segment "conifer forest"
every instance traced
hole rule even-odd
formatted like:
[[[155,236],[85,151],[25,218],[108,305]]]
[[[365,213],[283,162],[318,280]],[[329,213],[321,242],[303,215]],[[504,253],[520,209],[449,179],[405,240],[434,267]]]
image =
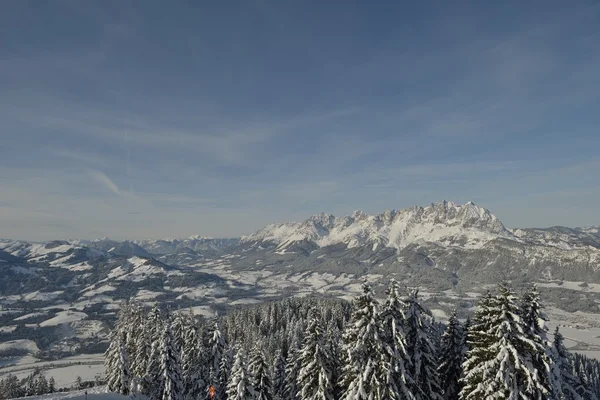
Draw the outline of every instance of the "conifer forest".
[[[439,323],[419,300],[418,291],[402,290],[397,282],[392,280],[382,301],[378,301],[368,283],[363,284],[362,291],[351,303],[342,300],[315,298],[294,298],[236,309],[223,316],[209,320],[199,319],[192,314],[161,309],[158,305],[148,308],[130,301],[122,307],[105,356],[106,376],[109,391],[156,400],[212,399],[217,400],[405,400],[553,399],[584,400],[597,399],[600,392],[600,366],[597,361],[566,351],[559,329],[549,334],[536,286],[529,287],[519,299],[506,283],[480,297],[475,313],[461,322],[455,312],[445,324]]]

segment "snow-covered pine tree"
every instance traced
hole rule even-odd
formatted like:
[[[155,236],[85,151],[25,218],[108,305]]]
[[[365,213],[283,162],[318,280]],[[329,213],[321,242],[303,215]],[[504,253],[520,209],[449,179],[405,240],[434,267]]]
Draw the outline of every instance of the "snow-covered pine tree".
[[[460,391],[460,385],[459,381],[462,376],[462,366],[464,354],[463,345],[463,340],[464,336],[455,310],[452,314],[449,320],[446,328],[442,336],[440,352],[440,363],[438,370],[440,377],[440,381],[443,382],[443,398],[446,400],[458,400]]]
[[[547,335],[547,328],[545,324],[548,320],[547,316],[542,312],[542,307],[540,303],[540,295],[536,285],[532,284],[526,291],[523,296],[521,303],[521,313],[526,337],[534,343],[536,347],[532,352],[531,357],[534,369],[537,374],[539,379],[546,390],[544,393],[552,393],[552,359],[549,355],[551,348]],[[542,391],[535,396],[538,397],[543,396]]]
[[[232,349],[228,347],[228,350],[222,355],[219,367],[217,392],[215,400],[227,400],[227,386],[229,381],[230,373],[232,366]]]
[[[332,377],[334,398],[338,400],[341,396],[343,391],[341,390],[340,383],[342,375],[342,362],[341,351],[339,343],[341,340],[341,333],[337,331],[332,332],[333,328],[328,330],[327,346],[331,355],[332,363]]]
[[[552,394],[547,392],[533,366],[531,356],[537,349],[536,343],[528,339],[514,294],[506,284],[500,284],[498,291],[498,295],[494,297],[487,295],[481,301],[475,316],[472,327],[469,333],[469,344],[470,348],[463,366],[465,373],[460,398],[464,400],[473,399],[538,399],[541,393],[544,400]]]
[[[209,370],[215,377],[218,376],[219,367],[223,354],[227,351],[228,345],[221,331],[220,324],[218,318],[214,318],[211,324],[208,332],[207,349],[207,355],[206,364]]]
[[[48,393],[54,393],[56,390],[56,384],[55,380],[53,376],[52,375],[48,381]]]
[[[131,376],[127,356],[126,341],[127,343],[127,335],[125,331],[115,330],[112,334],[111,342],[105,354],[105,361],[107,385],[107,391],[128,395],[130,390]]]
[[[145,336],[145,313],[142,307],[138,304],[130,300],[127,305],[128,310],[127,317],[126,342],[127,356],[129,363],[129,368],[131,372],[132,379],[137,376],[137,373],[145,371],[145,361],[148,355],[143,353],[148,349],[141,344],[141,337]],[[138,361],[143,365],[137,366]]]
[[[161,360],[160,355],[160,347],[161,343],[160,338],[151,342],[151,347],[150,356],[148,360],[146,372],[141,382],[141,388],[140,392],[150,399],[159,399],[162,392],[162,388],[163,380],[160,374],[161,370],[160,369]]]
[[[299,364],[298,359],[299,355],[299,351],[295,343],[290,346],[288,351],[288,355],[286,359],[285,372],[285,376],[282,400],[297,400],[299,397],[299,392],[297,383],[297,379],[299,374]]]
[[[362,293],[355,298],[353,305],[353,313],[343,335],[343,350],[344,364],[341,385],[344,391],[341,399],[348,400],[375,400],[384,399],[386,388],[387,375],[383,341],[378,318],[378,304],[369,285],[365,282],[362,286]]]
[[[280,399],[282,398],[285,382],[285,359],[282,354],[280,349],[276,354],[274,365],[273,376],[273,394],[276,399]]]
[[[139,391],[150,399],[159,399],[161,395],[163,380],[160,374],[160,366],[161,362],[160,347],[165,327],[166,322],[160,309],[156,303],[148,314],[145,326],[145,334],[146,338],[149,342],[150,349],[148,357],[146,361],[146,370],[142,377],[136,377],[140,379]]]
[[[334,400],[334,396],[333,365],[333,361],[327,345],[325,332],[319,314],[315,308],[310,313],[307,327],[304,336],[304,341],[299,354],[299,364],[300,368],[297,381],[298,382],[299,394],[303,400]]]
[[[252,378],[247,369],[244,352],[240,347],[236,353],[234,362],[227,387],[227,400],[256,400],[256,393],[252,384]]]
[[[273,394],[272,383],[270,377],[270,372],[265,360],[263,352],[257,345],[253,350],[248,369],[252,379],[252,385],[254,388],[256,395],[256,400],[273,400]]]
[[[146,373],[151,355],[153,338],[154,338],[154,331],[157,325],[162,326],[162,322],[160,319],[160,314],[156,314],[156,311],[150,311],[147,316],[146,314],[139,323],[141,328],[135,338],[135,346],[134,359],[131,364],[131,372],[137,386],[141,386]],[[136,390],[141,390],[141,387],[137,387]]]
[[[201,369],[203,364],[199,358],[201,351],[200,347],[201,342],[199,336],[197,326],[191,326],[184,331],[184,339],[182,345],[181,358],[183,389],[184,397],[195,397],[201,392],[205,385],[203,381],[199,382]]]
[[[159,348],[160,356],[160,364],[159,375],[162,380],[161,387],[160,399],[165,400],[183,400],[183,394],[180,354],[177,350],[174,337],[171,328],[171,322],[167,321],[165,325]]]
[[[435,400],[442,399],[439,375],[437,369],[438,364],[436,354],[436,350],[430,336],[431,336],[433,331],[432,318],[429,312],[418,301],[418,290],[412,290],[406,300],[405,323],[406,344],[407,351],[411,361],[410,368],[410,374],[414,382],[411,388],[411,390],[417,400]]]
[[[185,339],[185,332],[188,327],[189,323],[188,319],[188,315],[182,311],[178,310],[172,314],[171,329],[173,337],[173,343],[175,350],[181,354],[182,349]]]
[[[400,297],[398,283],[392,278],[387,293],[387,298],[383,306],[379,317],[381,322],[382,330],[382,339],[384,344],[387,375],[384,398],[394,400],[394,399],[409,400],[416,399],[411,389],[414,384],[413,380],[410,374],[410,366],[411,362],[407,350],[406,335],[404,331],[404,324],[405,320],[404,311],[405,305]]]
[[[586,388],[580,377],[574,374],[574,369],[566,349],[563,343],[564,339],[557,326],[554,335],[554,339],[552,347],[551,356],[553,361],[552,366],[552,380],[554,391],[554,395],[556,399],[565,400],[586,400],[595,398],[591,392]]]
[[[462,357],[463,363],[465,359],[469,349],[469,343],[468,345],[469,337],[469,331],[470,333],[472,323],[470,317],[468,317],[465,322],[462,329],[462,340],[461,345],[462,353]]]

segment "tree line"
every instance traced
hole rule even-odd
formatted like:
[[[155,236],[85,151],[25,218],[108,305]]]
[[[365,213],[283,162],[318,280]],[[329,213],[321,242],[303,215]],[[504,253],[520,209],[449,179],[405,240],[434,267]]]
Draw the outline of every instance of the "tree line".
[[[343,301],[310,298],[284,300],[236,310],[223,317],[206,321],[188,313],[163,311],[156,304],[151,310],[131,301],[121,308],[106,356],[106,375],[108,390],[126,395],[140,393],[152,400],[212,399],[217,400],[380,400],[555,399],[580,400],[597,399],[600,379],[598,362],[582,356],[568,354],[558,328],[551,342],[547,336],[546,321],[536,287],[531,285],[519,300],[507,284],[501,284],[495,293],[488,292],[482,297],[472,318],[461,323],[454,312],[446,325],[437,323],[429,310],[420,303],[417,289],[402,296],[399,284],[392,280],[382,303],[376,299],[370,286],[366,282],[351,304]]]

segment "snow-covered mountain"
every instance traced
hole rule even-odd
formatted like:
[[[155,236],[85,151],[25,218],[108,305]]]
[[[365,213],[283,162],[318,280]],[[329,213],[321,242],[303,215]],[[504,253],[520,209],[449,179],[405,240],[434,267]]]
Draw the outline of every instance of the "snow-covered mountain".
[[[182,252],[191,251],[201,253],[208,253],[212,254],[221,251],[238,243],[239,239],[235,238],[215,238],[195,235],[184,239],[171,239],[173,238],[155,240],[151,239],[139,240],[133,242],[143,248],[150,253],[156,255],[164,255],[177,252]]]
[[[299,242],[312,242],[321,247],[342,243],[351,248],[366,246],[376,248],[380,246],[394,248],[400,250],[414,243],[434,242],[446,246],[458,246],[464,248],[480,248],[489,241],[498,238],[515,239],[513,234],[505,228],[498,218],[487,210],[470,202],[460,206],[452,202],[443,201],[426,207],[413,207],[399,211],[392,210],[376,215],[368,215],[361,211],[356,211],[350,216],[339,218],[329,214],[317,214],[300,223],[271,224],[251,235],[241,238],[242,243],[263,242],[274,242],[281,251]]]

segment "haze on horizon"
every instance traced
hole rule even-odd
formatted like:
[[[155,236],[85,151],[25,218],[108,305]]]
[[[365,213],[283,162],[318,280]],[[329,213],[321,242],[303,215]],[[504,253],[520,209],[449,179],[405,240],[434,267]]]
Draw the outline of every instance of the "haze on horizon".
[[[108,237],[119,239],[206,236],[231,237],[250,233],[269,223],[298,220],[321,211],[343,216],[358,208],[370,214],[446,200],[462,203],[471,201],[494,212],[508,228],[600,225],[600,133],[600,51],[600,4],[595,1],[545,1],[468,4],[435,2],[375,4],[364,2],[279,2],[275,1],[170,3],[155,1],[55,1],[48,2],[18,1],[4,2],[0,23],[0,237],[36,240]]]

